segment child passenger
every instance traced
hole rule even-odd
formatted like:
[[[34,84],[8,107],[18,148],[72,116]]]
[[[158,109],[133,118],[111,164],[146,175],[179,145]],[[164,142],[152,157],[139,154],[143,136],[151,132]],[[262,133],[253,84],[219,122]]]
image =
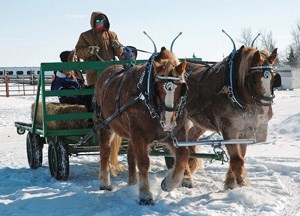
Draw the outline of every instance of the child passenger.
[[[76,89],[80,89],[84,87],[84,85],[80,84],[76,78],[73,70],[66,70],[64,71],[57,71],[51,85],[51,90],[59,90]],[[93,95],[76,95],[72,96],[59,96],[59,102],[61,103],[72,104],[76,104],[85,105],[88,111],[93,111],[92,104],[92,99]],[[63,62],[67,62],[67,55],[64,56],[63,54],[68,51],[63,51],[60,56],[62,61]]]

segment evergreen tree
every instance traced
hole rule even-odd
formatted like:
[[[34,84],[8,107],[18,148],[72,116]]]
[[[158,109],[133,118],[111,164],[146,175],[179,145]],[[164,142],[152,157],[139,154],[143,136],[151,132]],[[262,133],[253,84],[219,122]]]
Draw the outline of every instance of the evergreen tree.
[[[290,45],[290,49],[287,59],[287,64],[292,67],[296,67],[297,65],[297,60],[295,56],[293,47],[291,46]]]

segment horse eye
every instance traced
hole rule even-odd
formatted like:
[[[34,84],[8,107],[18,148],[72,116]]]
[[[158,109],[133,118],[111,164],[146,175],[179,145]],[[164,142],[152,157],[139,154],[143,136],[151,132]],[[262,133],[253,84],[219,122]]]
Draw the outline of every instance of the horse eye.
[[[165,85],[165,89],[168,91],[170,91],[174,89],[174,84],[171,82],[166,82]]]
[[[263,76],[265,79],[269,78],[271,75],[270,71],[264,71]]]

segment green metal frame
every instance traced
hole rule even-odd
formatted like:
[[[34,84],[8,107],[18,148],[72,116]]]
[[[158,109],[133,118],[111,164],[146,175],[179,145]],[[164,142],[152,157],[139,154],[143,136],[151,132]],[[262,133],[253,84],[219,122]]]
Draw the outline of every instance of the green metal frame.
[[[64,91],[60,90],[51,90],[46,89],[45,76],[46,72],[69,70],[96,70],[98,74],[101,74],[103,70],[112,65],[121,64],[130,64],[134,62],[128,61],[110,61],[104,62],[96,61],[94,62],[85,62],[47,63],[41,63],[40,72],[38,82],[37,93],[36,97],[34,110],[33,115],[32,125],[25,125],[18,122],[14,123],[16,127],[25,131],[29,131],[33,133],[33,134],[37,134],[45,138],[50,137],[62,137],[60,136],[68,137],[72,140],[76,141],[76,137],[85,135],[90,132],[92,128],[75,129],[59,130],[50,130],[47,126],[47,122],[55,120],[59,121],[62,120],[71,120],[88,119],[93,117],[93,112],[77,113],[57,114],[53,115],[47,113],[46,106],[47,98],[52,97],[64,96],[79,95],[91,95],[94,93],[94,89],[90,89],[68,90]],[[41,101],[42,105],[42,128],[37,127],[37,115],[38,105]],[[133,63],[144,63],[146,60],[138,60]]]

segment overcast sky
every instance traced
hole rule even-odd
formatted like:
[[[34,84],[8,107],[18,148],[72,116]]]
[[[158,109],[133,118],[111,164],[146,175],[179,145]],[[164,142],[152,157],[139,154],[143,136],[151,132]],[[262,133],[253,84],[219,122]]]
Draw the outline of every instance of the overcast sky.
[[[208,61],[218,61],[229,54],[232,49],[232,44],[222,31],[222,28],[236,40],[237,49],[241,44],[237,43],[243,29],[250,27],[254,38],[259,31],[272,32],[275,41],[280,53],[283,54],[292,40],[291,33],[296,24],[300,19],[300,0],[253,0],[249,1],[235,0],[211,0],[207,1],[191,0],[182,1],[176,0],[154,0],[150,1],[134,0],[119,1],[81,0],[10,0],[1,2],[0,25],[0,66],[40,66],[40,62],[54,62],[59,61],[59,55],[61,51],[73,49],[77,43],[80,33],[90,28],[90,16],[93,11],[100,11],[105,13],[109,18],[111,25],[111,30],[117,33],[121,43],[125,45],[132,45],[142,50],[153,51],[152,42],[143,34],[144,30],[152,37],[158,48],[165,46],[169,48],[172,41],[179,32],[183,33],[175,43],[173,51],[181,58],[190,57],[194,54]],[[149,54],[138,53],[139,59],[148,59]]]

